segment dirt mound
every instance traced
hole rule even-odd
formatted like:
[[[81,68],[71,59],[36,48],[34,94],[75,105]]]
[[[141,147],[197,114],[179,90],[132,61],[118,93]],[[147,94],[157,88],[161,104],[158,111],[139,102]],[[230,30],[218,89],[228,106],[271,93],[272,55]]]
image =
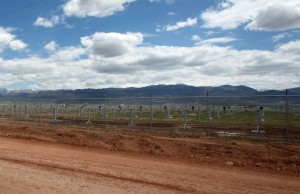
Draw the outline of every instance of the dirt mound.
[[[211,137],[183,137],[177,134],[148,132],[143,132],[138,130],[132,131],[118,129],[111,130],[91,128],[66,127],[51,125],[39,125],[28,123],[17,123],[1,122],[0,127],[0,136],[27,139],[31,139],[48,142],[67,144],[104,150],[142,155],[159,158],[165,158],[177,160],[186,161],[193,163],[206,163],[220,165],[236,166],[246,168],[253,168],[277,171],[296,174],[300,174],[300,146],[298,143],[276,142],[268,142],[248,140],[226,139]]]

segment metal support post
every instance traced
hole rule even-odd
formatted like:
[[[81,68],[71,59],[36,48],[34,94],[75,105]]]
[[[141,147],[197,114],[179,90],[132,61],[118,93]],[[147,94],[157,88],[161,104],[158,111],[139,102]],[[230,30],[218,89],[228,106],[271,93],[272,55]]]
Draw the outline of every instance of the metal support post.
[[[187,110],[184,110],[184,129],[187,129]]]
[[[90,108],[88,108],[88,121],[85,123],[89,124],[93,123],[91,121]]]

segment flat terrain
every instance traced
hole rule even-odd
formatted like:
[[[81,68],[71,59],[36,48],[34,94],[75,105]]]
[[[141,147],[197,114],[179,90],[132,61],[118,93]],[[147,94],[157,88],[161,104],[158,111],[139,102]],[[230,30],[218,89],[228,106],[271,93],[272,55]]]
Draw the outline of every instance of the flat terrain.
[[[0,127],[0,193],[300,193],[300,143],[272,142],[267,142],[239,139],[226,139],[206,137],[184,137],[174,134],[149,132],[109,130],[100,129],[43,125],[38,125],[30,123],[17,123],[1,120]]]

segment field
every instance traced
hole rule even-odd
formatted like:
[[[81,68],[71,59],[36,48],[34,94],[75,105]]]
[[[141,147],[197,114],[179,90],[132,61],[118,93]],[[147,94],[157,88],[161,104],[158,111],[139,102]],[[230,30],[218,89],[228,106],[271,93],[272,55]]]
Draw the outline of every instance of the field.
[[[299,142],[262,140],[236,137],[215,137],[169,132],[148,131],[136,129],[120,128],[111,129],[89,126],[67,125],[69,126],[16,121],[9,119],[1,119],[0,130],[0,193],[7,193],[300,193],[299,181],[300,173],[300,147]]]
[[[260,116],[259,114],[260,106],[206,106],[184,105],[127,105],[113,105],[73,104],[1,104],[2,118],[5,118],[17,121],[31,121],[41,123],[53,123],[65,125],[82,125],[97,126],[109,128],[116,128],[141,129],[167,131],[177,131],[198,134],[205,134],[230,135],[235,134],[241,136],[253,136],[258,133],[260,137],[267,138],[279,138],[300,139],[300,109],[298,105],[289,106],[287,112],[283,106],[265,106]]]

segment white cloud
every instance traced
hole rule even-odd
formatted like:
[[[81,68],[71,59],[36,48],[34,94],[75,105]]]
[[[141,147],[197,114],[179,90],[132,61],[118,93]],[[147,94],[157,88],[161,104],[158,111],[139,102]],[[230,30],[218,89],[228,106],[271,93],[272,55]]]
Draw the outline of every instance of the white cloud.
[[[15,40],[15,36],[12,34],[11,33],[12,29],[8,28],[6,28],[0,27],[0,53],[5,47],[9,46],[9,44],[14,38]]]
[[[197,23],[197,18],[191,19],[193,18],[188,18],[186,21],[182,21],[178,22],[174,25],[170,25],[164,26],[164,30],[168,31],[172,31],[177,30],[181,28],[183,28],[196,25]]]
[[[294,54],[298,59],[299,61],[300,57],[300,49],[299,51],[300,45],[300,40],[295,40],[297,41],[291,41],[285,44],[283,44],[277,49],[280,53],[287,54]]]
[[[196,35],[193,35],[191,39],[191,40],[195,41],[199,41],[202,40],[200,36]]]
[[[175,3],[176,0],[150,0],[148,1],[152,3],[153,2],[163,2],[168,4],[172,4]]]
[[[47,28],[51,28],[55,26],[60,23],[61,23],[60,18],[59,16],[55,15],[53,16],[49,19],[41,17],[38,17],[34,23],[33,25],[37,26],[41,26]]]
[[[67,16],[84,17],[90,16],[97,17],[103,17],[110,16],[116,13],[117,12],[122,11],[126,8],[126,4],[136,1],[134,0],[116,0],[112,1],[102,0],[68,0],[62,7],[65,15]]]
[[[173,12],[169,12],[166,14],[171,15],[175,15],[175,13]]]
[[[11,33],[16,29],[12,28],[6,28],[0,27],[0,52],[1,52],[6,48],[10,48],[10,49],[15,51],[24,50],[26,47],[27,49],[27,44],[25,43],[21,40],[16,38],[17,37],[13,34]]]
[[[143,41],[143,34],[139,33],[129,33],[125,34],[115,33],[96,33],[91,36],[83,37],[81,39],[81,44],[88,48],[89,53],[91,53],[95,55],[100,55],[104,57],[113,57],[117,56],[122,55],[133,49],[135,46],[140,45]]]
[[[277,35],[272,36],[272,38],[273,42],[277,42],[281,40],[292,36],[292,34],[285,32],[286,33],[281,33]]]
[[[171,84],[182,83],[194,85],[217,85],[228,84],[237,85],[244,84],[258,89],[275,88],[279,89],[299,86],[300,51],[300,40],[283,44],[273,51],[253,50],[237,50],[233,48],[210,44],[201,44],[197,46],[189,47],[159,46],[151,46],[143,44],[143,35],[140,33],[109,33],[97,32],[97,33],[81,38],[81,45],[77,45],[66,47],[59,47],[55,50],[47,57],[31,56],[23,58],[8,59],[2,58],[0,61],[0,69],[6,73],[1,74],[0,81],[0,87],[10,87],[18,83],[28,82],[33,83],[27,88],[42,89],[91,88],[141,86],[153,84]]]
[[[27,44],[22,41],[18,39],[14,40],[13,40],[9,43],[9,47],[13,50],[16,51],[20,50],[24,50],[27,46]]]
[[[73,61],[80,60],[82,56],[86,54],[86,49],[85,49],[80,46],[67,46],[69,47],[60,48],[56,50],[57,51],[53,53],[51,57],[55,59],[57,59],[58,62],[65,61]]]
[[[48,89],[71,88],[81,88],[85,86],[81,82],[81,78],[86,78],[91,75],[91,71],[84,67],[89,64],[89,59],[80,59],[80,55],[84,54],[84,49],[80,47],[63,47],[65,48],[58,49],[51,55],[47,58],[43,58],[38,56],[31,56],[24,58],[16,58],[8,60],[3,59],[0,63],[0,68],[4,73],[0,78],[0,82],[2,86],[13,84],[28,82],[30,82],[33,84],[28,85],[27,88],[38,89]]]
[[[265,31],[282,30],[295,29],[300,28],[300,1],[266,0],[258,0],[260,1],[246,0],[241,1],[239,0],[224,0],[226,1],[221,1],[215,9],[209,9],[202,13],[200,17],[204,21],[203,28],[211,28],[232,29],[236,28],[242,25],[246,25],[245,29],[254,30],[267,30]]]
[[[58,47],[59,45],[54,41],[50,41],[49,43],[44,46],[44,49],[50,52],[54,52]]]
[[[234,41],[236,41],[236,39],[231,37],[217,37],[219,38],[214,38],[202,40],[199,40],[196,44],[196,45],[207,44],[213,44],[226,43]]]
[[[204,32],[205,36],[211,36],[215,34],[218,34],[220,32],[212,31],[208,31]]]
[[[246,29],[255,30],[259,30],[272,31],[276,30],[280,31],[284,30],[295,29],[300,28],[300,4],[299,2],[294,6],[287,6],[284,4],[271,6],[264,9],[260,10],[257,15],[254,16],[253,20],[249,23],[247,24]]]

